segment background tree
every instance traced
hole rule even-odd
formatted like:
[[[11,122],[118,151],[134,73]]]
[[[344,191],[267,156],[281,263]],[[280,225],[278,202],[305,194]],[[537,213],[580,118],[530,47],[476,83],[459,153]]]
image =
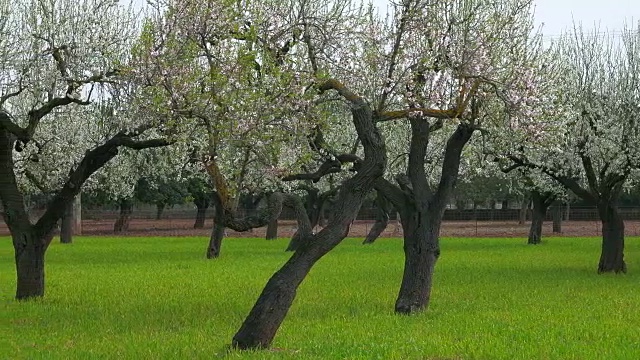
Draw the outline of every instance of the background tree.
[[[640,38],[637,29],[625,30],[620,38],[599,33],[585,33],[577,27],[573,32],[562,37],[553,47],[540,73],[538,89],[545,101],[528,121],[513,122],[507,139],[503,139],[513,151],[507,152],[506,159],[512,163],[512,168],[521,167],[539,170],[556,181],[589,204],[597,206],[602,225],[603,240],[598,272],[626,272],[624,257],[624,223],[617,209],[619,198],[632,173],[638,168],[639,142],[637,76],[640,54],[637,50]]]
[[[44,292],[44,254],[52,238],[53,232],[66,207],[80,191],[84,182],[118,153],[119,148],[141,149],[167,145],[164,139],[139,139],[155,125],[145,116],[122,113],[110,123],[95,123],[92,117],[66,118],[62,116],[81,107],[88,112],[99,111],[91,102],[101,99],[124,76],[130,39],[136,31],[133,12],[111,1],[89,0],[79,2],[62,0],[57,2],[39,1],[22,1],[0,4],[0,58],[2,73],[0,91],[0,195],[4,210],[4,219],[11,232],[15,253],[17,276],[16,298],[23,299],[42,296]],[[109,135],[101,137],[99,141],[77,153],[60,152],[58,156],[68,156],[71,166],[60,168],[60,185],[48,202],[44,214],[33,223],[26,212],[23,193],[19,189],[16,175],[22,172],[23,159],[39,152],[38,148],[59,149],[66,145],[57,141],[43,142],[47,137],[47,125],[64,127],[71,133],[74,129],[96,126],[110,129]]]

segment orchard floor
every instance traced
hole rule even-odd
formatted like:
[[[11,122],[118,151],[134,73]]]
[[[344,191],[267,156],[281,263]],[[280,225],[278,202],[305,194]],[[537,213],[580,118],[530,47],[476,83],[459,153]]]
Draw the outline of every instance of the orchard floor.
[[[362,246],[359,239],[347,239],[318,263],[300,287],[295,301],[270,350],[243,352],[229,350],[228,345],[271,274],[287,260],[286,238],[272,241],[247,238],[226,239],[220,259],[205,260],[202,251],[207,237],[77,237],[69,246],[54,241],[47,254],[47,294],[42,300],[23,302],[13,300],[15,278],[11,240],[5,236],[0,239],[0,359],[441,359],[640,359],[640,238],[628,237],[626,255],[629,271],[627,275],[597,275],[595,271],[600,245],[599,238],[547,238],[541,246],[526,246],[523,238],[444,238],[434,281],[431,305],[427,311],[414,316],[394,315],[393,305],[402,274],[402,241],[397,238],[379,239],[374,245]]]
[[[442,237],[528,237],[530,222],[520,225],[515,221],[444,221],[442,228]],[[129,230],[121,235],[132,236],[209,236],[214,222],[208,218],[203,229],[193,229],[194,219],[166,219],[156,220],[135,218],[131,220]],[[551,221],[546,221],[543,227],[543,236],[561,236],[570,237],[601,236],[601,223],[597,221],[566,221],[562,223],[562,232],[558,234],[553,234]],[[113,235],[113,229],[114,219],[106,219],[102,220],[83,220],[83,235]],[[354,222],[350,230],[349,237],[365,237],[373,225],[375,221],[359,220]],[[278,233],[279,237],[291,237],[295,231],[296,226],[294,221],[284,221],[280,220]],[[227,236],[234,237],[264,237],[267,228],[263,227],[252,231],[243,233],[227,230]],[[402,236],[402,229],[394,220],[390,222],[382,237],[397,237]],[[626,236],[640,236],[640,221],[625,221],[626,230]],[[0,221],[0,235],[9,235],[9,231],[4,222]]]

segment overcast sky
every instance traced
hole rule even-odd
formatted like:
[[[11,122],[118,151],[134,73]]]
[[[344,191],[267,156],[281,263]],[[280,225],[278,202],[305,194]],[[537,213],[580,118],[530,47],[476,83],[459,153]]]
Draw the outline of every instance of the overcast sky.
[[[592,28],[598,24],[600,31],[620,31],[623,27],[626,20],[629,23],[640,21],[640,0],[534,0],[536,7],[536,19],[539,24],[544,24],[543,31],[544,35],[551,37],[556,36],[572,26],[573,21],[581,22],[585,28]],[[377,5],[383,9],[387,7],[388,0],[371,0]],[[143,4],[146,0],[132,0],[138,4]]]
[[[535,0],[536,8],[536,19],[539,23],[543,23],[543,34],[546,36],[556,36],[572,26],[573,20],[577,22],[581,22],[585,28],[592,28],[599,25],[599,31],[619,31],[623,29],[626,20],[629,25],[636,23],[640,20],[640,0]]]

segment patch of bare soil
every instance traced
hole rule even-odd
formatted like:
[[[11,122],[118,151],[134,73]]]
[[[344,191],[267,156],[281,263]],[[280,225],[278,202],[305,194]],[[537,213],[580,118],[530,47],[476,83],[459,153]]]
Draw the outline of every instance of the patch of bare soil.
[[[515,221],[444,221],[441,234],[444,237],[527,237],[529,229],[529,221],[521,226]],[[194,219],[164,219],[160,220],[142,219],[132,219],[129,230],[121,235],[135,236],[209,236],[213,223],[211,219],[207,219],[204,229],[193,229]],[[543,227],[543,236],[601,236],[601,223],[597,221],[567,221],[562,223],[562,232],[558,234],[553,234],[551,222],[547,222]],[[101,220],[84,220],[82,234],[87,235],[96,235],[113,236],[113,219],[103,219]],[[365,237],[375,221],[359,220],[352,224],[349,237]],[[294,234],[296,227],[295,221],[279,221],[278,237],[290,237]],[[234,237],[265,237],[266,227],[247,232],[240,233],[231,230],[227,230],[227,236]],[[402,237],[402,228],[393,220],[383,233],[381,237]],[[625,221],[627,236],[640,236],[640,221]],[[4,223],[0,221],[0,235],[9,235],[9,231]]]

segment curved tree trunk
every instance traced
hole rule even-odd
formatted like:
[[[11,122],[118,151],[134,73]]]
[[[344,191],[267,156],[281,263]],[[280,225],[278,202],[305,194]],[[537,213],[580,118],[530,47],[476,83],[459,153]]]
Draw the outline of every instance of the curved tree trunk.
[[[277,239],[278,233],[278,218],[273,218],[267,225],[265,240],[272,240]]]
[[[270,345],[295,298],[298,287],[322,254],[296,251],[283,267],[270,278],[251,311],[233,338],[233,346],[242,349],[266,348]]]
[[[132,213],[133,209],[133,202],[129,199],[125,199],[120,201],[120,210],[119,217],[114,225],[114,233],[121,233],[125,231],[128,231]]]
[[[598,273],[614,272],[615,273],[626,273],[626,265],[624,259],[624,222],[619,214],[617,209],[613,202],[612,203],[602,204],[598,206],[599,213],[602,223],[602,232],[603,236],[601,254],[598,269]]]
[[[165,209],[166,208],[166,204],[163,202],[160,202],[156,203],[156,220],[161,220]]]
[[[363,242],[363,244],[373,244],[386,228],[388,226],[389,218],[389,204],[388,200],[384,198],[381,194],[378,194],[376,198],[376,221],[370,230]]]
[[[351,110],[353,115],[353,121],[365,154],[364,160],[360,164],[356,175],[342,183],[328,225],[316,235],[304,234],[303,244],[281,268],[270,279],[241,327],[233,338],[232,345],[241,349],[267,348],[271,343],[280,325],[284,319],[296,295],[297,288],[317,261],[341,242],[351,223],[355,218],[366,196],[371,190],[375,181],[383,175],[386,162],[386,152],[385,145],[373,119],[373,112],[365,101],[347,90],[340,83],[330,80],[320,88],[332,88],[337,90],[352,102]]]
[[[74,222],[75,218],[74,213],[74,202],[70,202],[66,205],[64,213],[61,219],[60,234],[60,242],[64,244],[72,243],[72,240],[74,232]]]
[[[292,237],[285,251],[289,252],[290,251],[296,251],[301,245],[303,239],[302,238],[299,231],[296,231]]]

